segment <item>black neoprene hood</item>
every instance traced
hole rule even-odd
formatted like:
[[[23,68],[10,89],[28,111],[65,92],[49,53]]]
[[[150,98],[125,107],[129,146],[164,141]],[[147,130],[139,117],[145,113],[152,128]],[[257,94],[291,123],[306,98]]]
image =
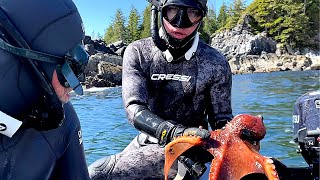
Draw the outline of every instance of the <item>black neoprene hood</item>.
[[[63,56],[71,49],[81,42],[84,37],[84,32],[82,20],[78,11],[72,0],[47,1],[39,0],[12,0],[8,1],[0,1],[0,7],[8,17],[17,30],[28,44],[32,50],[57,56]],[[42,90],[29,64],[22,58],[0,49],[0,110],[10,115],[15,115],[32,107],[42,95]],[[37,64],[39,64],[50,84],[52,79],[53,72],[57,64],[42,62]]]

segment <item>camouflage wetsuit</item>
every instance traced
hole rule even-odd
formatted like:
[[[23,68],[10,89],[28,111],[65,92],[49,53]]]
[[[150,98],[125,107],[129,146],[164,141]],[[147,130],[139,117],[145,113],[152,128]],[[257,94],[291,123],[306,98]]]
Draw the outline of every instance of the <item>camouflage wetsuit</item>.
[[[154,44],[151,38],[147,38],[135,42],[129,45],[125,51],[123,65],[123,99],[129,121],[134,124],[134,113],[127,108],[136,105],[146,105],[151,111],[165,120],[173,120],[187,127],[195,127],[202,126],[207,128],[208,121],[212,128],[216,128],[215,122],[220,119],[230,119],[232,116],[231,103],[231,88],[232,74],[228,62],[219,52],[200,40],[196,51],[193,57],[189,61],[183,58],[179,61],[167,62],[163,54]],[[109,179],[123,179],[127,177],[131,179],[142,179],[163,178],[164,153],[164,149],[159,147],[157,144],[147,143],[149,145],[144,145],[148,139],[140,136],[135,138],[123,152],[114,156],[101,159],[93,164],[89,168],[92,179],[98,179],[102,177]],[[118,161],[112,165],[111,161]]]

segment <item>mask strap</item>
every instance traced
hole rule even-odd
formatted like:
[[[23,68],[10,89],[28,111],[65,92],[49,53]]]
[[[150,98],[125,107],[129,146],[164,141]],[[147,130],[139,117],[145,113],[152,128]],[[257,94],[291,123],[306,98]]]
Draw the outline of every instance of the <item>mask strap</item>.
[[[12,54],[26,58],[27,58],[33,59],[45,62],[53,63],[58,64],[62,62],[63,62],[64,58],[39,52],[27,49],[16,47],[9,44],[2,39],[0,37],[0,48]]]

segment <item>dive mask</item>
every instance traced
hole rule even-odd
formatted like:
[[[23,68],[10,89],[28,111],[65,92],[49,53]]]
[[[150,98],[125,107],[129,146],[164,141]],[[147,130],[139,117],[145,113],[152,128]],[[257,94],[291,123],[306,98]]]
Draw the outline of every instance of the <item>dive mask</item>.
[[[191,7],[179,6],[171,5],[169,6],[165,6],[162,10],[162,15],[172,26],[180,28],[188,28],[193,26],[199,22],[200,22],[203,16],[202,11],[199,10]]]
[[[21,48],[13,46],[0,38],[0,48],[7,51],[11,53],[19,56],[36,60],[44,62],[57,64],[57,70],[58,78],[61,84],[65,87],[70,87],[74,90],[76,94],[83,95],[83,89],[78,78],[83,72],[88,62],[89,58],[88,53],[84,50],[83,46],[79,44],[67,52],[67,54],[63,57],[48,54],[28,49]]]
[[[60,82],[63,86],[67,88],[71,87],[77,94],[83,94],[83,91],[78,78],[80,77],[85,69],[87,64],[88,64],[89,57],[88,53],[84,50],[83,45],[79,44],[67,52],[64,63],[60,64],[59,63],[56,70],[57,72],[58,78]]]

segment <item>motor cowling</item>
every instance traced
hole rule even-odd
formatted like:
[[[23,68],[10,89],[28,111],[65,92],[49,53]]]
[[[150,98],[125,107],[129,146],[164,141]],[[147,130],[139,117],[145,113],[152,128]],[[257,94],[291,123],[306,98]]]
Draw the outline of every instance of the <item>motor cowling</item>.
[[[319,134],[320,136],[320,90],[314,91],[306,93],[299,97],[296,101],[294,105],[293,115],[292,117],[294,137],[294,141],[299,144],[299,151],[303,157],[309,165],[311,167],[318,170],[319,164],[319,156],[320,148],[319,143],[320,139]],[[318,174],[319,176],[319,171]]]

